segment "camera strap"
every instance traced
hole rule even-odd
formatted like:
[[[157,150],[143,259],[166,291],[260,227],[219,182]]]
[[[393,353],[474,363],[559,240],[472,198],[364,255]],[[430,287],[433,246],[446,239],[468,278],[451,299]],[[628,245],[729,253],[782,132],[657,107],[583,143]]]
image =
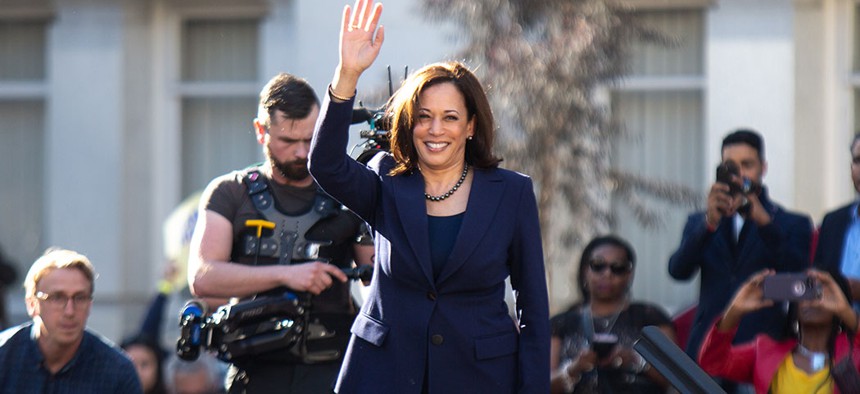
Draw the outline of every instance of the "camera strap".
[[[277,209],[274,198],[268,183],[258,170],[252,170],[247,173],[243,180],[247,188],[248,195],[259,214],[267,220],[276,224],[271,236],[266,237],[249,234],[245,235],[242,244],[242,253],[246,256],[254,256],[276,258],[279,265],[286,265],[293,261],[304,261],[318,258],[319,247],[327,245],[332,241],[308,241],[306,237],[307,231],[320,220],[336,215],[339,210],[339,204],[317,187],[317,191],[314,202],[310,210],[301,215],[295,216],[287,215]]]

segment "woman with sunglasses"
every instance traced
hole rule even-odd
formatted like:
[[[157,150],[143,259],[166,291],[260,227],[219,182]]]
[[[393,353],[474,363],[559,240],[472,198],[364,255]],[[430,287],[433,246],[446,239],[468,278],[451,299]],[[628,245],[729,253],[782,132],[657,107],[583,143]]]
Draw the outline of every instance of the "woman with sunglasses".
[[[632,347],[642,327],[655,324],[670,338],[674,340],[675,334],[669,317],[656,305],[631,301],[630,290],[634,274],[635,254],[631,246],[624,240],[615,236],[609,235],[595,238],[584,248],[580,261],[578,278],[582,301],[551,319],[552,334],[551,341],[551,393],[663,393],[668,386],[668,382],[641,357]]]
[[[742,285],[721,317],[713,324],[702,345],[698,363],[710,374],[740,382],[753,383],[756,393],[858,393],[860,388],[850,384],[850,376],[860,378],[857,372],[859,358],[856,353],[859,337],[856,336],[858,319],[848,300],[851,292],[846,280],[839,274],[832,275],[826,272],[813,270],[807,272],[820,286],[820,297],[813,299],[789,302],[787,325],[782,338],[773,338],[765,334],[758,334],[753,341],[736,345],[731,345],[742,317],[751,312],[773,305],[774,301],[763,297],[763,283],[765,278],[774,274],[774,270],[765,270],[754,275]],[[848,364],[838,365],[850,352],[855,354]]]

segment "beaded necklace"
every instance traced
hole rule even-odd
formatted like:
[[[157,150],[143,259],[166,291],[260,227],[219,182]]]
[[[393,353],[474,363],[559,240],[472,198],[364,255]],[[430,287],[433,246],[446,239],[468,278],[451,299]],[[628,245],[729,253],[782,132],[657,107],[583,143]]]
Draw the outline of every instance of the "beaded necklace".
[[[455,185],[450,190],[443,194],[438,196],[434,196],[424,192],[425,199],[436,202],[444,200],[451,196],[454,192],[458,190],[464,181],[467,175],[469,166],[466,162],[461,176]]]

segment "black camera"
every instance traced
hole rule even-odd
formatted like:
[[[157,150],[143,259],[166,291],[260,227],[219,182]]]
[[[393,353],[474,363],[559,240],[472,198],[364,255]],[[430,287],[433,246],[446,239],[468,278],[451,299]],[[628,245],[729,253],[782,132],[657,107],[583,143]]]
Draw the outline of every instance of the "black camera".
[[[756,193],[760,190],[760,186],[748,178],[741,178],[739,167],[733,162],[727,161],[718,165],[716,172],[716,181],[728,185],[730,189],[729,193],[733,195],[740,194],[747,195],[745,194]],[[733,177],[735,176],[741,179],[741,184],[735,183]]]
[[[205,316],[205,306],[194,300],[187,303],[180,314],[180,337],[177,343],[177,356],[185,360],[195,360],[199,355],[201,348],[216,352],[219,359],[229,362],[242,357],[264,353],[271,350],[290,347],[298,341],[302,333],[307,305],[294,293],[286,292],[279,296],[267,296],[222,306],[213,314]]]
[[[371,158],[380,152],[386,152],[390,151],[390,118],[385,111],[385,107],[381,107],[373,110],[360,106],[353,109],[352,123],[354,124],[367,122],[369,129],[361,130],[359,136],[364,140],[352,148],[362,148],[361,152],[355,160],[363,164],[367,164]]]
[[[821,294],[821,286],[814,278],[802,273],[781,273],[765,277],[762,284],[763,288],[763,298],[778,301],[793,301],[810,300],[820,298]]]
[[[390,132],[392,125],[392,116],[387,110],[387,104],[374,109],[370,109],[366,107],[359,101],[358,106],[353,109],[351,124],[367,123],[370,129],[361,130],[359,135],[364,141],[359,143],[353,147],[353,151],[357,148],[362,147],[361,153],[356,157],[356,161],[366,165],[377,154],[381,152],[390,152]],[[394,93],[390,66],[387,67],[388,77],[388,86],[389,102]],[[407,79],[408,73],[408,67],[404,67],[403,80]]]
[[[281,350],[276,358],[305,363],[324,362],[338,359],[342,354],[334,336],[348,334],[349,326],[342,321],[344,316],[325,316],[321,319],[310,314],[313,307],[312,296],[306,293],[283,292],[278,294],[271,294],[221,306],[208,317],[204,305],[195,300],[190,301],[183,307],[179,317],[180,333],[176,348],[177,356],[185,360],[196,360],[199,356],[201,349],[214,352],[219,359],[230,362],[266,354],[276,350]],[[361,266],[342,270],[352,280],[370,281],[374,266]],[[307,345],[311,341],[320,346]]]

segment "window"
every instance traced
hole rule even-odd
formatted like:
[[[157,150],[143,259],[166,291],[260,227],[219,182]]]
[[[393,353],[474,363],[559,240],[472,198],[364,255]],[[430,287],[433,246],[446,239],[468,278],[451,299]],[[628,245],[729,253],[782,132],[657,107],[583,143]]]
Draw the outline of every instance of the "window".
[[[24,20],[10,19],[0,19],[0,142],[0,218],[0,245],[5,255],[17,264],[19,277],[23,276],[31,263],[41,254],[43,248],[44,206],[44,165],[45,111],[46,41],[47,19]]]
[[[705,143],[703,94],[704,90],[704,9],[694,8],[681,10],[654,10],[642,12],[637,16],[645,24],[678,40],[678,46],[664,46],[652,43],[634,43],[632,53],[632,75],[626,78],[622,86],[614,91],[611,99],[613,114],[620,122],[626,134],[615,148],[613,165],[622,171],[648,179],[684,185],[698,192],[705,188],[703,153]],[[613,201],[613,209],[616,214],[615,231],[632,243],[636,249],[638,265],[634,290],[637,297],[661,304],[670,312],[676,312],[695,302],[695,292],[689,289],[690,284],[680,284],[669,278],[666,267],[671,254],[678,245],[686,217],[691,208],[665,202],[639,193],[642,203],[659,212],[661,221],[656,228],[643,228],[627,205],[619,201]]]
[[[253,137],[252,121],[256,115],[258,87],[258,35],[259,19],[225,20],[186,19],[182,24],[181,51],[181,76],[180,91],[182,110],[181,119],[182,133],[181,140],[182,196],[186,196],[202,188],[214,177],[235,169],[242,168],[260,160],[260,149]]]

